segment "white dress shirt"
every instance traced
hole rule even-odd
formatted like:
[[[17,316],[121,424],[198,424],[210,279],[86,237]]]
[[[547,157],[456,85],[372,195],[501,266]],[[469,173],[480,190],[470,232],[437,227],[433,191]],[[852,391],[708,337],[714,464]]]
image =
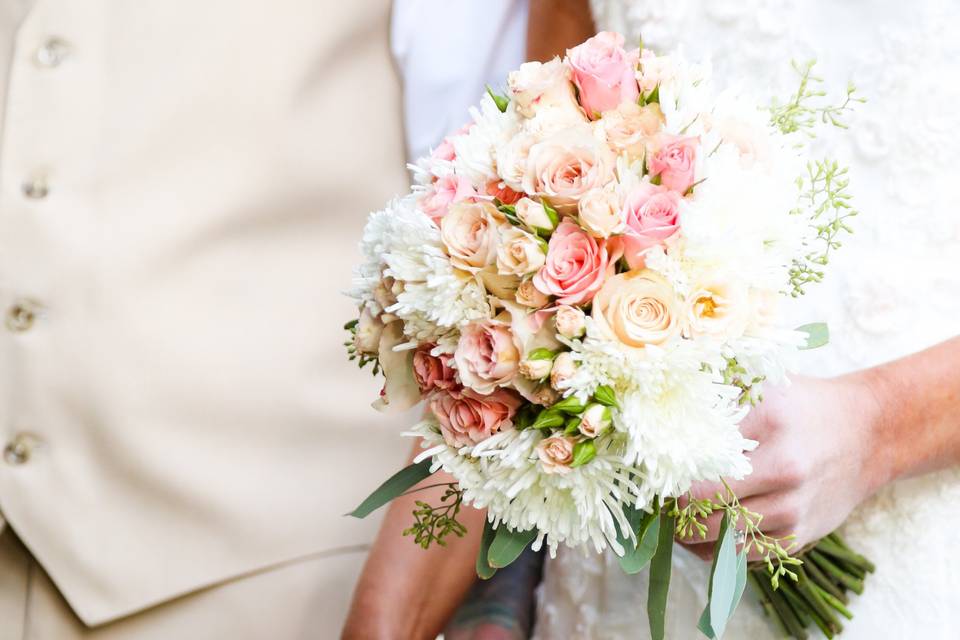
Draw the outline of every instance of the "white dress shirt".
[[[393,6],[391,47],[403,77],[404,115],[408,155],[412,160],[425,155],[446,136],[470,121],[469,107],[478,103],[487,85],[502,93],[506,85],[507,74],[525,61],[528,0],[395,0]]]

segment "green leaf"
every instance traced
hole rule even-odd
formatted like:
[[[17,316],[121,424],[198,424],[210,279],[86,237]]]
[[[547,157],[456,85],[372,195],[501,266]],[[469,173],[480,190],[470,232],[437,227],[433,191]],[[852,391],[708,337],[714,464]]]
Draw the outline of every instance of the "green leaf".
[[[429,459],[406,467],[392,476],[372,493],[355,509],[347,515],[359,518],[364,518],[371,513],[394,499],[422,480],[431,476]]]
[[[577,398],[576,396],[570,396],[557,402],[550,407],[551,410],[560,411],[573,415],[578,415],[582,413],[585,407]]]
[[[829,342],[829,329],[827,323],[811,323],[796,328],[796,330],[807,334],[807,344],[800,348],[804,350],[819,348],[825,345]]]
[[[579,442],[574,446],[573,455],[573,459],[570,466],[575,468],[586,464],[595,458],[597,453],[595,441],[593,440]]]
[[[594,393],[594,399],[599,403],[609,407],[618,407],[615,391],[610,386],[606,385],[599,385]]]
[[[618,559],[622,570],[628,574],[635,574],[642,570],[650,561],[657,551],[660,521],[659,513],[648,513],[630,506],[625,512],[631,527],[636,535],[637,541],[635,545],[628,537],[621,534],[619,540],[625,549],[624,555]]]
[[[552,360],[556,355],[554,351],[544,347],[540,347],[529,352],[526,356],[526,360]]]
[[[532,428],[541,429],[553,428],[562,426],[565,422],[565,416],[559,411],[554,411],[552,408],[541,411],[531,426]]]
[[[708,601],[697,626],[707,637],[717,639],[721,638],[728,622],[741,598],[746,579],[746,554],[736,552],[735,530],[730,524],[729,514],[725,514],[721,522],[719,536],[715,547],[708,592]]]
[[[650,566],[649,585],[647,608],[652,640],[663,640],[665,631],[665,615],[672,565],[672,555],[675,524],[675,517],[661,512],[659,526],[657,548],[652,558]]]
[[[495,94],[488,84],[486,87],[487,92],[493,100],[497,107],[501,113],[505,112],[508,106],[509,102],[509,98],[498,94]]]
[[[659,92],[660,88],[659,83],[650,94],[646,98],[646,103],[659,103],[660,99]]]
[[[536,528],[524,531],[509,530],[505,524],[496,529],[494,538],[488,550],[487,559],[492,568],[502,568],[511,564],[536,537],[538,532]]]
[[[541,203],[544,209],[554,228],[559,224],[560,216],[558,212],[545,198],[541,198]]]
[[[566,421],[564,429],[564,435],[571,435],[577,432],[582,421],[582,419],[578,416],[570,416]]]
[[[495,537],[496,531],[490,521],[486,520],[481,540],[481,544],[476,563],[476,570],[479,577],[485,580],[490,579],[496,573],[497,569],[489,565],[489,548]]]

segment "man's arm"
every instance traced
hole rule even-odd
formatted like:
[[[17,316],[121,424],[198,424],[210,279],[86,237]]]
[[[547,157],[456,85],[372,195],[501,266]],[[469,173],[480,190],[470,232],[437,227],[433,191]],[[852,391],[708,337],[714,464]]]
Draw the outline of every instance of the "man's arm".
[[[588,0],[530,0],[527,36],[527,60],[547,61],[558,55],[562,56],[568,48],[574,47],[595,34],[595,30]]]
[[[411,524],[416,500],[439,504],[445,487],[434,487],[399,497],[391,503],[361,574],[342,636],[345,640],[432,639],[438,635],[476,578],[475,563],[484,524],[484,512],[468,507],[462,509],[458,519],[468,530],[463,538],[452,535],[445,538],[446,546],[432,545],[427,551],[416,545],[411,537],[401,535]],[[418,487],[454,482],[452,476],[440,471],[421,482]]]

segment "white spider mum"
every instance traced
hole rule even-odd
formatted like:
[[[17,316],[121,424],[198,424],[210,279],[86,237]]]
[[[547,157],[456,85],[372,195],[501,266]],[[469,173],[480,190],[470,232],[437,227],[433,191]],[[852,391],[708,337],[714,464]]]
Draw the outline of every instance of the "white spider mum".
[[[481,101],[479,109],[471,108],[470,112],[475,122],[466,133],[451,138],[457,157],[453,162],[457,173],[467,177],[477,189],[483,189],[489,181],[500,181],[496,168],[496,149],[510,141],[519,131],[519,118],[511,101],[505,112],[501,112],[489,95],[485,95]]]

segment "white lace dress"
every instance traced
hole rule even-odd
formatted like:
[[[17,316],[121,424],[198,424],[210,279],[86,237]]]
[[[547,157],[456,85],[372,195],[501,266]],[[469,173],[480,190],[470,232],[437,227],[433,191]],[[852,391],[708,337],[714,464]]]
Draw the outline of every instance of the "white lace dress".
[[[796,324],[824,319],[831,325],[831,345],[807,354],[803,369],[815,375],[839,374],[902,356],[960,333],[960,39],[960,1],[940,0],[593,0],[598,28],[620,31],[630,40],[665,52],[682,46],[688,58],[712,57],[717,82],[741,78],[758,95],[787,95],[796,85],[788,61],[816,58],[828,85],[841,92],[852,78],[868,101],[852,119],[850,132],[827,133],[823,150],[851,165],[852,191],[861,214],[855,221],[856,233],[833,259],[826,280],[798,306]],[[865,595],[853,598],[854,621],[845,624],[845,640],[920,638],[931,640],[960,638],[960,556],[955,547],[960,524],[960,468],[890,485],[854,512],[842,531],[849,541],[877,562],[878,572],[869,578]],[[538,614],[537,638],[641,639],[649,637],[645,610],[647,575],[625,576],[610,555],[602,559],[568,551],[547,564]],[[706,597],[708,566],[678,548],[668,610],[667,638],[683,640],[702,637],[694,627]],[[755,640],[777,637],[749,591],[724,636],[731,640]]]

